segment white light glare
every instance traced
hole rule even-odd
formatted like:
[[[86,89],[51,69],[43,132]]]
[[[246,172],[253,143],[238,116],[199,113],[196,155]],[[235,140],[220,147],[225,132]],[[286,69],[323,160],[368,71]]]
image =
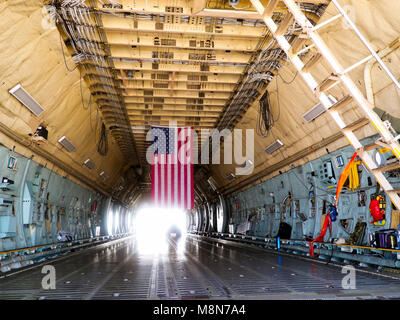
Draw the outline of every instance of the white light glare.
[[[150,207],[145,207],[138,212],[135,218],[135,222],[136,237],[141,253],[152,254],[161,252],[168,248],[168,240],[167,242],[168,231],[173,226],[179,229],[181,233],[181,238],[184,238],[186,231],[186,214],[184,211],[177,209],[166,209]]]

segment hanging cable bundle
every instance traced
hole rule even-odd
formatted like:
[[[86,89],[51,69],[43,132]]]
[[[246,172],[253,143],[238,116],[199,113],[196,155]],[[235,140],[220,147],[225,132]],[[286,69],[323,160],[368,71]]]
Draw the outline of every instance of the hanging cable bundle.
[[[100,155],[105,156],[108,152],[108,142],[107,137],[105,124],[103,122],[101,129],[100,137],[97,150]]]
[[[266,91],[259,101],[259,105],[258,118],[256,130],[257,134],[263,137],[267,137],[269,133],[275,122],[275,120],[273,116],[270,107],[269,91]]]

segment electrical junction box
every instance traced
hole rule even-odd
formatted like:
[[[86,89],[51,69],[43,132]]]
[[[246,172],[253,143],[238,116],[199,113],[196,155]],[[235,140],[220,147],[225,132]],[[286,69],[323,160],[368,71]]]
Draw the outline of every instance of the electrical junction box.
[[[320,167],[319,177],[321,180],[321,182],[329,184],[335,184],[337,183],[335,177],[334,171],[333,169],[332,162],[330,161],[326,161],[322,164],[324,165]]]
[[[7,215],[8,216],[0,216],[0,238],[16,237],[16,217]]]

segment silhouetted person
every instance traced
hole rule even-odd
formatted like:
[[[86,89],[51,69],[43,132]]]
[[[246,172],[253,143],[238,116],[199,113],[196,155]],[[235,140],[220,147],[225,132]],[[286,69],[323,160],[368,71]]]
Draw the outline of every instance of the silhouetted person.
[[[173,225],[168,229],[167,233],[167,237],[170,238],[177,240],[182,236],[180,229],[175,225]]]

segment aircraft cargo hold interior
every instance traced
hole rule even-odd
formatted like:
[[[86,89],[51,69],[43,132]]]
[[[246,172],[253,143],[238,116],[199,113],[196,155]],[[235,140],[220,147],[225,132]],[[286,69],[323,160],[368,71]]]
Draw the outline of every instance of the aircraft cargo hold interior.
[[[166,303],[151,310],[153,316],[193,317],[194,309],[167,307],[170,301],[352,300],[400,300],[400,19],[400,1],[388,0],[2,0],[0,6],[0,300],[148,300]],[[245,314],[244,305],[198,305],[197,315]]]

